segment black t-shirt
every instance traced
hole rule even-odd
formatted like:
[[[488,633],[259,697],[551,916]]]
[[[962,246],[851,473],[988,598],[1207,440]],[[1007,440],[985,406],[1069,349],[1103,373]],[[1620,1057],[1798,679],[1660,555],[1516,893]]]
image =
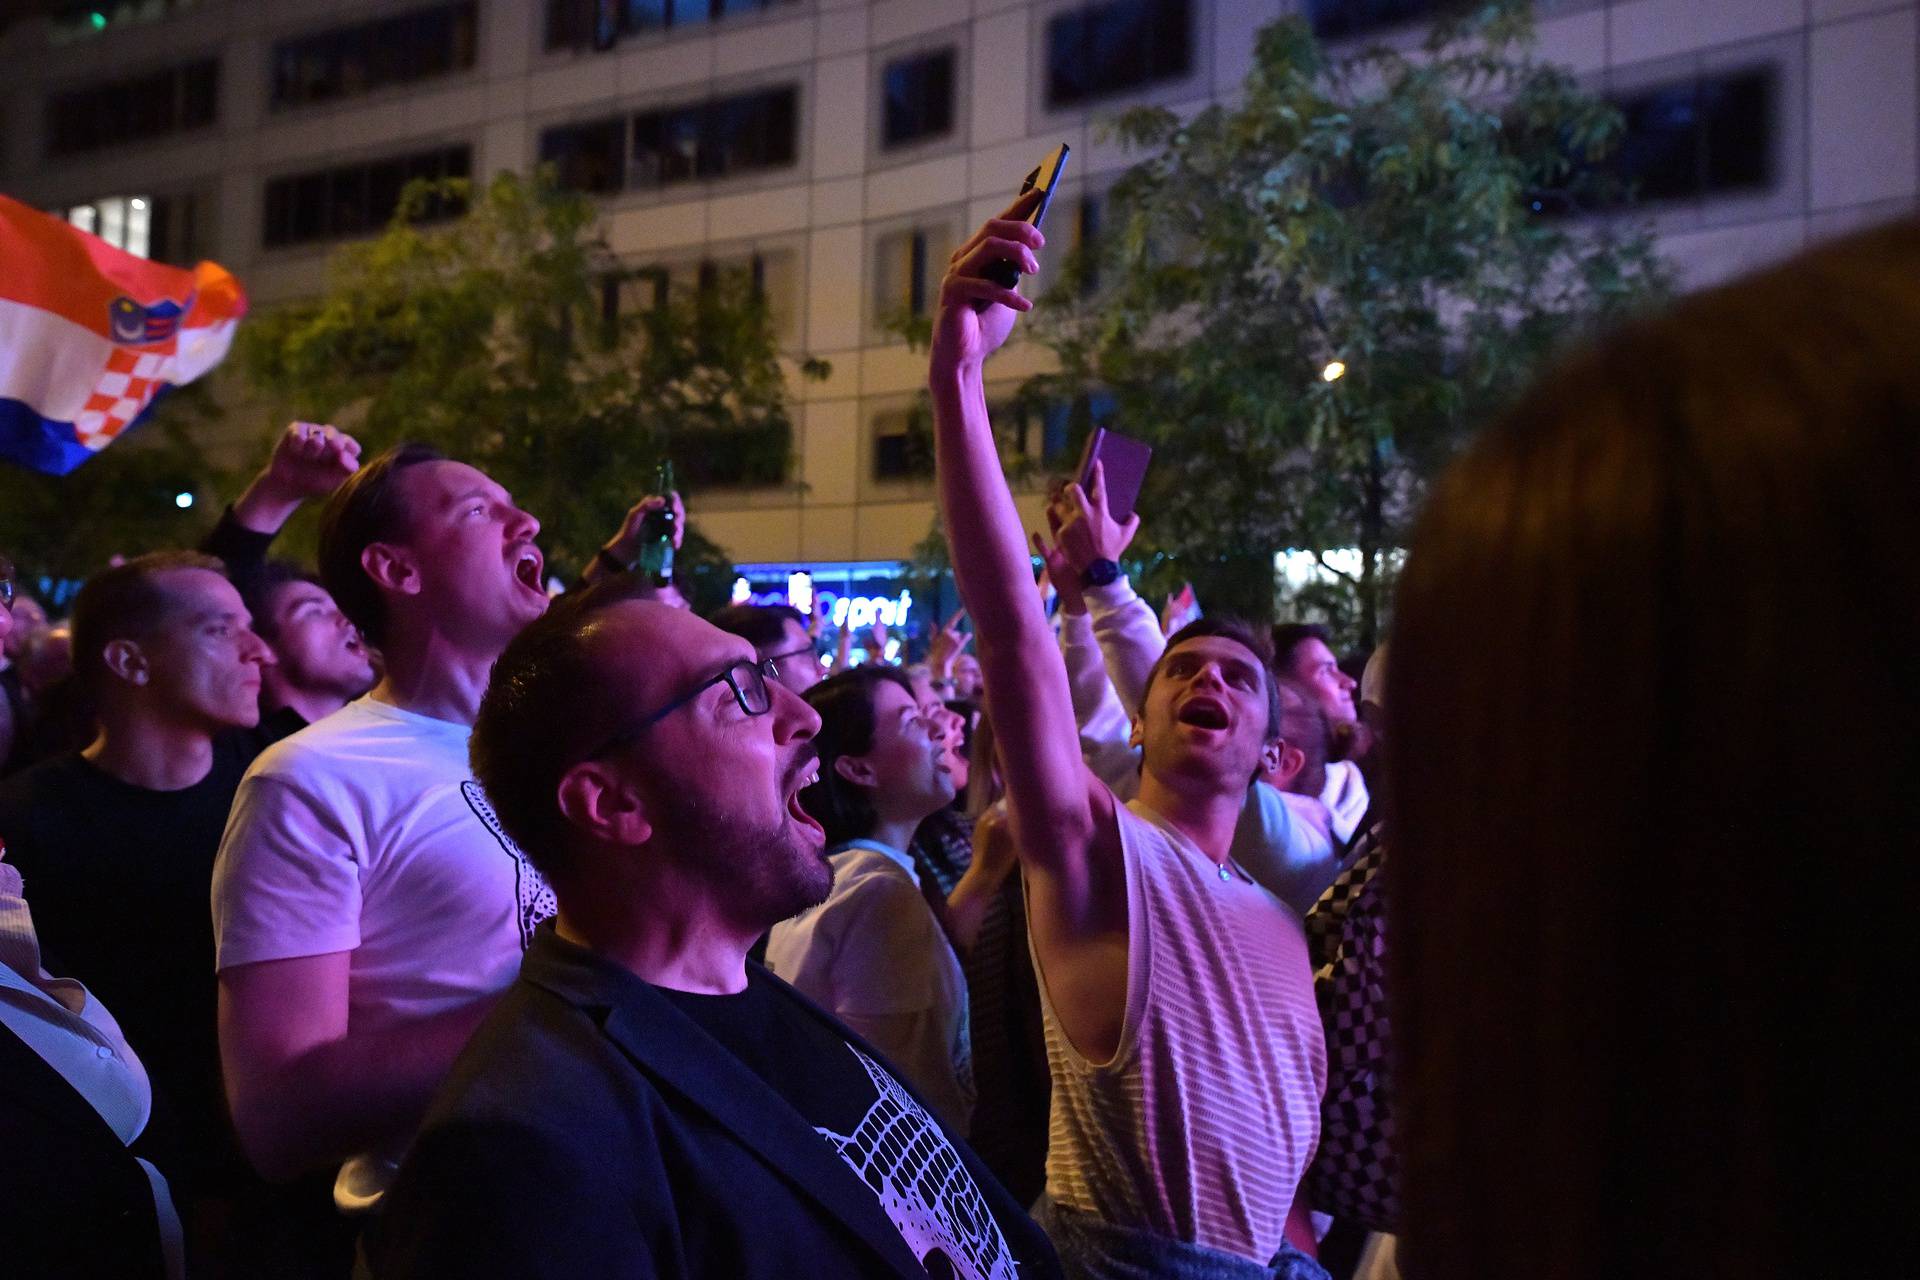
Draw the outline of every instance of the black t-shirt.
[[[210,905],[211,873],[233,798],[247,766],[272,740],[299,726],[296,712],[271,716],[257,729],[232,731],[215,738],[211,768],[199,782],[175,791],[156,791],[123,782],[75,753],[48,760],[0,783],[0,840],[20,874],[49,972],[80,979],[118,1021],[162,1101],[156,1109],[157,1153],[173,1160],[168,1174],[196,1181],[230,1162],[216,1034],[217,993]],[[180,1132],[166,1135],[169,1111]]]
[[[752,966],[747,989],[738,995],[713,996],[656,988],[797,1110],[872,1190],[903,1239],[935,1279],[951,1276],[969,1280],[1013,1280],[1017,1261],[979,1189],[936,1120],[913,1099],[883,1063],[860,1052],[822,1021],[776,990],[774,979]]]

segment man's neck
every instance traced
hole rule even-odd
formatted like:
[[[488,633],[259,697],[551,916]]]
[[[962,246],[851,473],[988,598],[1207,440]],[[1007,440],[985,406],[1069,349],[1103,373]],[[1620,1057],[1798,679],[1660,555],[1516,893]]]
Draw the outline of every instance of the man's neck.
[[[1246,801],[1245,790],[1221,790],[1192,778],[1161,779],[1150,769],[1143,769],[1137,799],[1194,843],[1207,856],[1221,862],[1229,857],[1234,831]]]
[[[269,677],[263,687],[262,698],[263,715],[289,708],[307,723],[312,724],[340,709],[351,699],[332,691],[313,690],[293,686]]]
[[[105,716],[109,723],[82,752],[83,757],[107,774],[130,785],[154,791],[179,791],[197,784],[211,771],[213,759],[213,734],[204,727],[172,724],[150,715],[135,712]]]
[[[560,937],[606,957],[653,985],[699,994],[737,994],[746,988],[746,956],[755,939],[725,924],[703,895],[677,891],[683,887],[653,883],[578,895],[572,908],[562,905],[555,925]]]
[[[478,653],[458,645],[437,631],[419,635],[396,635],[386,653],[386,674],[371,692],[371,697],[409,712],[459,724],[472,725],[492,666],[500,651]]]

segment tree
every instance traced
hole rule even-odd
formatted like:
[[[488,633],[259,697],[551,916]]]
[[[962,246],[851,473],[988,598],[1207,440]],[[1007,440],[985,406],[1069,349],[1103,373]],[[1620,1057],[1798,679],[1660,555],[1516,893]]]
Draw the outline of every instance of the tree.
[[[1567,70],[1533,61],[1531,9],[1521,0],[1500,0],[1442,20],[1416,52],[1377,48],[1331,59],[1300,19],[1264,28],[1241,98],[1184,120],[1161,108],[1132,109],[1112,124],[1117,137],[1144,157],[1111,189],[1100,234],[1067,268],[1036,314],[1035,334],[1058,354],[1062,371],[1043,380],[1043,392],[1106,388],[1122,428],[1156,442],[1141,552],[1162,554],[1156,589],[1191,577],[1206,604],[1268,614],[1274,551],[1358,548],[1357,565],[1333,566],[1341,588],[1308,602],[1330,613],[1345,636],[1371,645],[1379,632],[1404,527],[1436,469],[1567,340],[1663,294],[1668,280],[1644,229],[1613,220],[1576,221],[1535,211],[1619,194],[1604,165],[1623,124],[1615,109],[1581,90]]]
[[[425,440],[487,471],[544,522],[543,544],[557,573],[577,571],[653,481],[658,461],[671,457],[681,489],[786,482],[793,450],[786,377],[768,309],[746,272],[703,270],[699,288],[652,290],[620,266],[598,233],[593,205],[549,180],[502,174],[480,189],[459,181],[410,188],[395,219],[378,239],[339,250],[325,295],[259,316],[242,332],[238,354],[249,379],[290,417],[341,421],[360,436],[369,453],[402,439]],[[680,560],[706,594],[724,591],[730,578],[722,552],[690,531]],[[441,227],[420,224],[432,201],[465,203],[461,216]],[[658,293],[644,305],[618,305],[621,294]],[[824,364],[805,360],[796,369],[801,376],[825,376]]]

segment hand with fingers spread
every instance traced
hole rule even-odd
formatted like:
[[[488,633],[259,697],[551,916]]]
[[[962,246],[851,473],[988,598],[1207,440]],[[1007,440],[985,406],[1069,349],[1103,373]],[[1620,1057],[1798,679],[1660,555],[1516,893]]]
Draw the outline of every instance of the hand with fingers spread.
[[[1087,490],[1076,483],[1065,486],[1056,502],[1048,506],[1047,514],[1059,551],[1071,567],[1073,579],[1077,585],[1094,561],[1118,561],[1138,531],[1140,520],[1137,512],[1123,524],[1114,520],[1108,506],[1103,464],[1095,461]]]
[[[933,331],[931,369],[933,376],[961,369],[977,371],[986,358],[1006,342],[1018,313],[1030,310],[1033,303],[1014,289],[1005,288],[987,277],[986,272],[996,261],[1013,261],[1025,275],[1039,272],[1038,251],[1046,242],[1038,229],[1021,220],[1041,197],[1038,191],[1020,195],[999,217],[989,220],[953,253],[941,287]]]
[[[959,631],[959,624],[965,616],[964,608],[956,612],[932,635],[927,665],[935,682],[948,682],[951,678],[954,661],[971,641],[972,635]]]

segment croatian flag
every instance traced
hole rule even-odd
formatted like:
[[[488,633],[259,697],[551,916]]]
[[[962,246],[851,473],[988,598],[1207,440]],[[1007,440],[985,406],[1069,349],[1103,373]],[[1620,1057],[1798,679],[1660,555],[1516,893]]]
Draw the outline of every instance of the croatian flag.
[[[190,271],[150,262],[8,197],[0,195],[0,457],[49,474],[67,474],[139,422],[162,390],[191,381],[217,364],[227,352],[247,301],[236,279],[224,269],[204,261]]]

